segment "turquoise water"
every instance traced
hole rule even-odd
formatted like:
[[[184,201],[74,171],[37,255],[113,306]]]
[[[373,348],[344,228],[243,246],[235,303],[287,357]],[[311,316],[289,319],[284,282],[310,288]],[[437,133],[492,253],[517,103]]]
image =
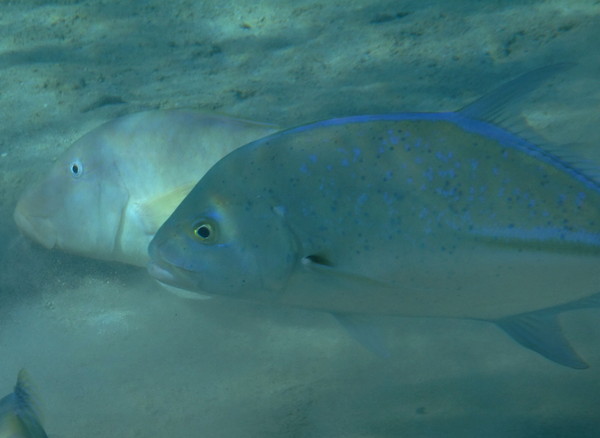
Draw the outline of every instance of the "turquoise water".
[[[382,324],[393,358],[384,361],[359,347],[328,315],[221,300],[185,301],[156,288],[143,270],[44,250],[19,235],[11,215],[20,192],[72,141],[107,119],[143,109],[181,107],[202,109],[289,126],[335,116],[396,111],[455,110],[509,78],[538,67],[565,60],[579,65],[535,93],[521,108],[526,122],[551,141],[600,163],[597,140],[600,52],[600,3],[593,1],[495,2],[352,1],[238,2],[149,1],[101,2],[91,1],[24,1],[0,3],[0,109],[2,116],[0,143],[0,235],[0,394],[9,393],[20,367],[28,368],[44,410],[44,424],[49,436],[129,437],[180,436],[254,437],[596,437],[600,424],[600,329],[597,309],[572,312],[561,317],[566,335],[592,367],[581,372],[558,366],[517,345],[493,325],[470,321],[411,319],[386,319]]]

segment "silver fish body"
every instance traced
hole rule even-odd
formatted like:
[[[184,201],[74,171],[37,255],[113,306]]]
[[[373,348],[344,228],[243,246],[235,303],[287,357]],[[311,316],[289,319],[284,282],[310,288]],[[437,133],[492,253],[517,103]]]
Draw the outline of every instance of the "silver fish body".
[[[240,148],[216,164],[196,186],[157,233],[150,246],[150,273],[160,280],[183,288],[248,299],[269,301],[344,314],[382,314],[470,318],[496,320],[578,302],[600,292],[600,186],[597,181],[542,148],[491,123],[474,118],[472,108],[456,113],[409,113],[341,118],[324,121],[277,133]]]

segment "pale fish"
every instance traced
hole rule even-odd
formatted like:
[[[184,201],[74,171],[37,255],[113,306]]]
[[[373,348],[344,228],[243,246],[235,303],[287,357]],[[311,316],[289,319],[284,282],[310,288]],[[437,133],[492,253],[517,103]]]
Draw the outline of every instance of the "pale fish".
[[[36,405],[25,370],[21,370],[18,375],[17,382],[12,393],[8,394],[0,400],[0,438],[47,438],[47,435],[42,427]]]
[[[106,123],[86,134],[58,158],[49,172],[27,189],[18,202],[14,215],[15,221],[23,233],[47,248],[54,248],[94,258],[118,261],[145,267],[148,261],[147,246],[155,232],[199,179],[219,159],[236,147],[276,131],[275,126],[212,114],[182,110],[155,110],[128,115]]]
[[[508,103],[520,99],[566,65],[538,69],[515,80],[457,112],[384,114],[331,119],[283,131],[241,147],[212,167],[159,230],[150,245],[150,273],[160,281],[189,290],[322,310],[331,312],[358,338],[364,338],[361,315],[382,314],[417,317],[445,317],[483,319],[495,322],[521,344],[561,364],[576,368],[588,367],[562,335],[556,314],[561,311],[599,305],[600,289],[600,186],[597,173],[582,171],[553,152],[498,125],[516,126],[506,109]]]

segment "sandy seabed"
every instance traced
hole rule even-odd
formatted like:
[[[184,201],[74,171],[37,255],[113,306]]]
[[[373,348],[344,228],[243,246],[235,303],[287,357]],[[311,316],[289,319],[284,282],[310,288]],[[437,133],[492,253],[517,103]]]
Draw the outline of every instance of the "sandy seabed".
[[[521,112],[528,123],[552,143],[576,149],[578,153],[600,164],[597,127],[600,122],[600,2],[591,0],[507,1],[226,1],[28,1],[0,2],[0,205],[0,392],[9,393],[20,367],[29,369],[43,407],[45,427],[50,437],[362,437],[546,437],[597,437],[600,429],[600,309],[572,312],[562,317],[566,335],[592,368],[581,372],[564,368],[520,347],[492,324],[470,321],[389,318],[381,322],[392,352],[391,360],[375,357],[354,342],[329,315],[225,300],[186,301],[164,292],[140,269],[81,258],[39,248],[19,235],[11,215],[19,194],[76,138],[103,122],[120,115],[149,108],[196,108],[289,126],[334,116],[401,111],[441,111],[457,109],[509,78],[543,65],[566,61],[579,64],[532,95]]]

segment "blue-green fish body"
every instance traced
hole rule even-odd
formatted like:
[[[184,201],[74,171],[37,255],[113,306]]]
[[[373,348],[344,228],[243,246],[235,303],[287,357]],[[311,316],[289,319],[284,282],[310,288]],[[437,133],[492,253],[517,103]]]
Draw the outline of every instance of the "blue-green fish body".
[[[278,133],[242,147],[215,164],[161,228],[150,246],[151,273],[162,281],[193,290],[325,310],[339,314],[382,314],[489,319],[506,322],[509,317],[580,302],[600,291],[600,186],[595,180],[528,141],[490,123],[472,117],[477,104],[456,113],[410,113],[352,117],[323,121]],[[523,344],[529,343],[510,331],[514,324],[506,324],[505,330]]]
[[[18,375],[17,382],[13,392],[7,395],[0,400],[0,438],[47,438],[38,416],[25,371],[21,370]]]

